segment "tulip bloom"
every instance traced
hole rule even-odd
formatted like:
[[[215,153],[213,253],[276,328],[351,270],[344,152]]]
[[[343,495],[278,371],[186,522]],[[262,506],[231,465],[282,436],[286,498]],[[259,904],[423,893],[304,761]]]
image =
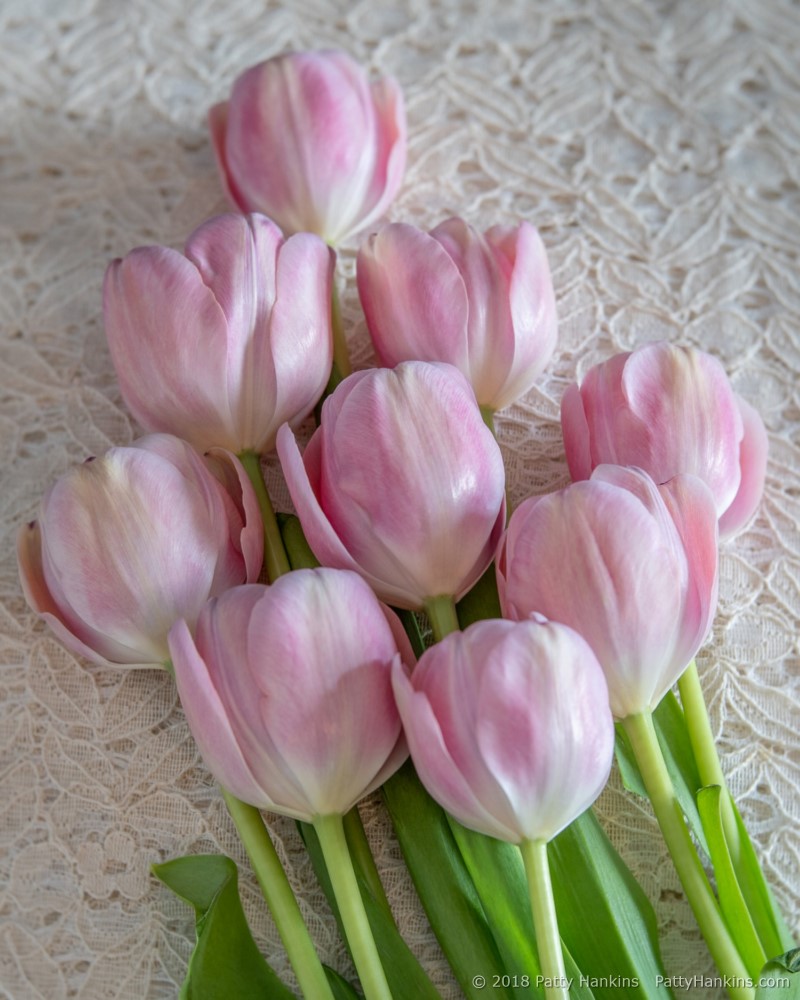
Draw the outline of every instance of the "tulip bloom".
[[[402,183],[406,154],[406,123],[402,93],[397,83],[387,76],[371,83],[366,72],[342,51],[318,51],[282,55],[250,68],[235,81],[230,100],[210,109],[209,124],[223,184],[232,202],[244,212],[259,211],[271,216],[287,232],[314,232],[334,246],[382,216]]]
[[[67,648],[104,666],[159,666],[168,661],[167,634],[174,621],[182,617],[193,625],[206,599],[238,584],[258,579],[263,553],[262,526],[253,489],[240,463],[229,453],[217,452],[205,461],[186,443],[168,435],[152,435],[126,448],[113,448],[101,458],[87,461],[60,478],[43,497],[39,519],[21,530],[18,541],[19,570],[25,596],[31,608],[42,616]]]
[[[125,402],[138,422],[148,430],[175,433],[203,451],[212,446],[261,454],[273,449],[277,428],[285,422],[298,423],[309,413],[325,389],[332,363],[331,301],[333,254],[318,237],[303,233],[285,240],[277,226],[265,217],[227,214],[207,221],[189,238],[184,255],[170,249],[155,246],[139,248],[109,265],[104,282],[104,313],[107,338]]]
[[[509,842],[549,841],[593,803],[607,782],[613,756],[614,728],[603,671],[589,645],[572,629],[552,622],[490,620],[477,622],[463,632],[453,632],[425,652],[410,677],[399,664],[393,671],[394,689],[411,755],[419,776],[433,798],[467,827]]]
[[[713,496],[697,477],[678,475],[660,488],[641,470],[601,465],[588,481],[575,483],[562,491],[523,502],[512,516],[498,554],[497,573],[503,615],[520,620],[535,612],[573,627],[588,641],[605,671],[613,714],[619,718],[653,709],[693,658],[710,629],[717,602],[717,524]]]
[[[358,287],[373,342],[381,363],[389,368],[404,360],[442,361],[455,365],[470,380],[479,405],[493,411],[509,405],[529,390],[552,356],[557,336],[555,297],[545,248],[535,228],[524,221],[516,227],[495,226],[482,235],[460,219],[451,218],[427,234],[407,224],[385,226],[362,246],[358,258]]]
[[[765,428],[757,412],[734,393],[722,366],[712,355],[660,341],[617,356],[590,369],[580,387],[572,385],[563,396],[561,419],[568,465],[574,480],[587,479],[596,466],[603,463],[638,466],[663,483],[679,473],[694,474],[705,481],[713,493],[723,537],[736,532],[751,518],[762,495],[766,470],[767,440]]]
[[[367,580],[382,600],[404,608],[419,608],[440,595],[461,596],[471,588],[491,562],[505,519],[504,474],[501,453],[490,431],[484,425],[470,387],[462,375],[450,365],[405,362],[393,370],[372,369],[349,376],[323,404],[321,422],[302,457],[289,427],[280,428],[277,446],[288,487],[311,549],[322,564],[355,570]]]
[[[209,602],[200,615],[194,639],[186,622],[178,622],[170,633],[169,642],[180,697],[191,729],[209,768],[224,787],[247,803],[302,820],[344,813],[396,770],[407,756],[391,685],[391,666],[401,658],[387,614],[367,586],[356,574],[326,569],[294,571],[268,587],[257,585],[236,588]]]

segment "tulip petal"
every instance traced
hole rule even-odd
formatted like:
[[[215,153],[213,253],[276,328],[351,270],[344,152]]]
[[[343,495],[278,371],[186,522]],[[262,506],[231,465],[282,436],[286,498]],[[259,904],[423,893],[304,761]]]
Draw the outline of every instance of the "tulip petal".
[[[274,407],[275,415],[266,448],[273,449],[278,426],[289,420],[295,425],[305,418],[322,395],[328,380],[333,360],[333,346],[330,311],[335,254],[317,238],[308,234],[299,234],[290,237],[282,247],[277,260],[277,295],[272,317],[269,345],[276,377],[277,392]]]
[[[28,604],[47,624],[55,635],[67,649],[103,667],[118,667],[121,663],[131,668],[152,668],[161,664],[150,660],[143,659],[141,651],[114,641],[102,633],[90,627],[71,612],[65,595],[61,594],[59,600],[52,594],[46,582],[42,556],[41,531],[37,521],[20,528],[17,541],[17,556],[19,573],[24,595]]]
[[[501,590],[504,614],[521,618],[534,611],[573,628],[586,639],[606,672],[613,715],[621,718],[650,704],[652,679],[662,674],[661,663],[670,662],[683,606],[684,559],[677,558],[673,538],[663,536],[658,523],[635,495],[601,481],[575,483],[560,493],[541,498],[535,505],[520,504],[509,525],[505,547],[505,577]]]
[[[607,781],[613,755],[614,731],[603,672],[589,646],[578,634],[558,623],[494,621],[477,622],[462,633],[453,633],[424,653],[413,675],[396,666],[392,672],[395,695],[416,769],[432,796],[466,826],[517,844],[524,839],[550,839],[592,803]]]
[[[147,430],[172,432],[203,449],[211,433],[217,443],[236,451],[238,445],[230,413],[219,407],[219,370],[225,371],[227,352],[227,327],[222,309],[192,263],[176,252],[162,247],[143,247],[110,264],[104,280],[104,314],[108,343],[125,401],[135,417]]]
[[[632,353],[628,359],[622,375],[622,391],[632,412],[647,430],[646,447],[639,456],[635,453],[638,442],[627,442],[629,456],[624,464],[640,465],[661,483],[682,472],[700,475],[711,488],[720,514],[731,504],[739,487],[740,471],[737,463],[730,461],[730,454],[738,455],[738,448],[743,434],[742,417],[722,365],[712,356],[701,352],[676,349],[664,342],[647,345]]]
[[[530,389],[534,381],[544,370],[551,359],[557,343],[557,319],[555,293],[545,246],[536,228],[524,221],[517,227],[494,227],[487,231],[486,240],[498,256],[503,255],[511,269],[508,291],[514,351],[513,363],[509,365],[510,374],[494,401],[494,409],[501,409],[513,402]]]
[[[511,842],[519,842],[520,837],[491,814],[474,793],[448,750],[440,724],[425,693],[415,690],[402,668],[397,666],[392,675],[395,697],[414,764],[420,779],[430,794],[449,812],[472,829]]]
[[[589,480],[592,470],[591,442],[589,428],[581,392],[577,385],[573,384],[567,388],[562,399],[561,410],[561,423],[567,463],[572,481]]]
[[[608,780],[613,752],[614,730],[603,673],[587,643],[576,633],[562,625],[530,623],[526,629],[508,629],[495,639],[489,655],[481,658],[488,666],[482,671],[478,700],[480,715],[474,735],[487,766],[514,805],[515,826],[527,839],[548,841],[593,803]]]
[[[763,493],[766,474],[768,450],[768,440],[765,426],[760,416],[752,406],[737,395],[736,400],[741,414],[743,425],[743,435],[740,447],[740,457],[741,480],[737,494],[731,504],[722,514],[719,521],[720,538],[727,538],[742,529],[754,514],[761,500]]]
[[[278,430],[276,445],[286,483],[309,545],[322,565],[359,572],[372,584],[372,578],[363,572],[339,539],[322,509],[315,491],[311,485],[310,479],[319,468],[309,462],[312,472],[307,469],[293,433],[287,424]],[[309,451],[319,451],[320,436],[318,430],[313,436],[306,450],[307,460]]]
[[[242,464],[236,456],[226,450],[213,448],[206,455],[207,466],[224,487],[223,501],[230,499],[236,510],[238,518],[229,517],[232,544],[241,554],[244,560],[246,573],[245,582],[254,584],[259,578],[263,562],[264,536],[263,525],[257,498],[251,482]],[[215,586],[214,592],[219,593],[228,587],[241,583],[241,573],[238,578],[229,580],[226,585]]]
[[[384,614],[367,584],[355,574],[311,570],[289,575],[271,594],[260,614],[252,618],[248,633],[249,663],[258,655],[264,668],[254,678],[261,695],[261,726],[319,816],[344,811],[357,801],[396,748],[401,729],[391,690],[390,666],[397,649]],[[349,616],[349,628],[341,628],[343,617]]]
[[[384,77],[372,83],[370,88],[374,109],[374,130],[375,150],[371,183],[365,195],[360,214],[351,220],[351,232],[366,228],[383,215],[402,184],[406,161],[406,120],[403,93],[397,82],[392,77]]]
[[[495,254],[486,239],[458,218],[452,218],[436,227],[430,234],[444,249],[461,275],[467,298],[467,331],[468,355],[465,368],[458,365],[470,380],[479,403],[493,406],[513,363],[515,350],[515,334],[509,300],[510,266],[503,254]],[[440,359],[453,363],[445,353]]]
[[[469,374],[469,356],[467,338],[468,304],[466,287],[456,265],[437,239],[409,225],[399,223],[387,226],[368,239],[359,252],[357,270],[358,290],[374,346],[382,364],[390,368],[404,360],[446,361]]]
[[[333,423],[324,417],[319,499],[335,533],[364,572],[419,595],[408,607],[417,607],[429,597],[462,593],[465,579],[490,562],[496,540],[488,538],[504,500],[502,456],[492,435],[483,422],[468,383],[452,366],[408,361],[391,371],[372,371],[346,397]],[[378,595],[396,604],[395,594],[385,587]],[[459,537],[458,547],[453,546],[454,531]]]
[[[179,619],[170,631],[168,640],[179,696],[193,735],[203,756],[217,779],[229,791],[243,801],[262,809],[275,809],[274,803],[256,780],[242,753],[229,720],[228,714],[211,677],[206,663],[198,652],[186,622]]]
[[[221,102],[211,107],[208,113],[208,121],[212,145],[217,163],[220,179],[225,193],[234,206],[243,212],[255,211],[257,206],[250,205],[239,190],[227,162],[226,143],[229,102]]]
[[[718,530],[716,509],[711,492],[704,482],[694,476],[678,475],[658,489],[677,529],[687,561],[688,569],[686,597],[680,624],[679,640],[674,659],[678,667],[688,665],[703,644],[711,628],[717,605],[718,589]],[[674,669],[663,685],[662,697],[676,679]],[[655,708],[660,699],[657,695],[651,707]]]

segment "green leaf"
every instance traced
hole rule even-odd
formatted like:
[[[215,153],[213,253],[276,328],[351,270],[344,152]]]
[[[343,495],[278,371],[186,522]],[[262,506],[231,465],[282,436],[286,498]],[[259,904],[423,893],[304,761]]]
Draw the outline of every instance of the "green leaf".
[[[446,814],[431,798],[420,783],[411,763],[407,763],[383,785],[383,793],[406,864],[432,928],[468,1000],[485,1000],[487,993],[477,984],[482,976],[486,985],[500,984],[514,971],[505,968],[482,906],[449,826]],[[494,1000],[511,995],[499,985],[491,993]]]
[[[362,842],[355,825],[351,819],[345,826],[347,839],[357,880],[375,942],[393,997],[398,1000],[440,1000],[440,995],[400,934],[390,910],[371,855],[366,859],[363,853],[366,842]],[[312,824],[298,822],[298,827],[320,884],[335,916],[343,939],[347,940],[317,834]]]
[[[544,989],[536,983],[542,974],[537,950],[526,875],[519,849],[515,846],[467,829],[449,815],[448,821],[455,840],[482,904],[492,930],[506,970],[510,974],[512,994],[521,998],[544,995]],[[566,977],[574,981],[569,993],[572,1000],[592,1000],[594,993],[581,982],[581,973],[568,950],[563,948]],[[528,976],[530,985],[512,985],[523,976]]]
[[[653,713],[653,720],[669,775],[680,805],[692,831],[706,855],[711,856],[696,802],[696,795],[701,784],[682,707],[674,693],[669,691]],[[647,793],[627,737],[619,724],[617,728],[616,755],[622,779],[627,789],[645,798]]]
[[[787,954],[793,954],[796,949],[796,943],[791,932],[783,919],[781,912],[763,875],[756,853],[737,807],[731,799],[739,837],[738,854],[735,864],[737,875],[751,915],[758,931],[760,939],[767,953],[774,953],[779,949],[785,950]]]
[[[300,521],[295,515],[281,514],[276,515],[283,543],[292,569],[309,568],[316,568],[321,565],[314,555],[304,535]]]
[[[800,949],[795,948],[765,964],[760,974],[756,991],[756,1000],[800,1000]]]
[[[322,965],[335,1000],[362,1000],[361,994],[343,977],[334,970],[326,965]]]
[[[621,995],[634,995],[641,1000],[672,997],[672,992],[663,983],[664,971],[659,951],[656,915],[648,899],[607,837],[591,809],[580,816],[548,845],[555,901],[561,936],[583,973],[589,977],[594,996],[601,1000],[618,1000]]]
[[[462,629],[476,621],[485,619],[500,618],[502,615],[497,588],[495,567],[493,562],[469,592],[457,603],[457,615]]]
[[[260,954],[248,927],[238,894],[236,865],[230,858],[219,855],[200,855],[183,857],[152,867],[153,873],[177,895],[195,908],[197,941],[180,995],[181,1000],[263,1000],[294,1000],[295,996],[282,982]]]
[[[447,819],[455,841],[474,885],[492,930],[506,970],[517,975],[527,974],[534,983],[541,972],[536,946],[524,866],[517,847],[467,829],[448,814]],[[530,990],[514,991],[515,996],[531,996]],[[543,996],[543,990],[537,989],[536,996]]]
[[[755,976],[765,963],[766,957],[741,890],[735,871],[724,833],[721,810],[721,799],[722,789],[717,785],[701,788],[697,795],[697,803],[710,851],[720,905],[726,923],[746,967],[751,975]]]

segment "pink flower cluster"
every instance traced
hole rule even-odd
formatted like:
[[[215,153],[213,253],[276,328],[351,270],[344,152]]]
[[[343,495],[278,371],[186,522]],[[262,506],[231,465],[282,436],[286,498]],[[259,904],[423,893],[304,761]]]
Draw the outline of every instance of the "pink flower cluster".
[[[151,437],[69,473],[49,490],[36,525],[20,535],[20,571],[28,600],[69,647],[104,664],[159,664],[171,659],[187,717],[209,766],[224,784],[247,802],[304,819],[344,811],[398,767],[406,752],[400,719],[415,763],[430,792],[467,825],[510,841],[550,839],[594,800],[609,774],[613,742],[613,720],[653,708],[693,657],[708,634],[717,599],[717,531],[735,532],[751,517],[763,488],[767,439],[760,419],[733,391],[718,361],[692,348],[653,343],[599,365],[564,395],[562,417],[567,463],[575,483],[556,494],[528,499],[506,520],[503,456],[483,418],[524,396],[548,363],[556,346],[555,297],[543,241],[528,222],[479,231],[454,218],[425,233],[405,224],[387,225],[368,237],[358,254],[358,289],[381,368],[353,374],[324,402],[318,427],[302,455],[292,432],[320,400],[331,369],[332,245],[371,225],[381,216],[399,188],[406,156],[402,93],[391,79],[372,83],[347,55],[323,52],[280,57],[248,71],[236,82],[230,101],[211,112],[212,134],[226,190],[241,212],[210,219],[189,238],[184,254],[161,247],[138,248],[108,267],[104,295],[106,331],[126,404]],[[235,455],[266,454],[276,443],[287,483],[310,546],[327,569],[295,573],[260,587],[261,531],[253,489]],[[416,668],[392,614],[377,599],[412,610],[466,594],[496,558],[504,621],[482,622],[427,651]]]

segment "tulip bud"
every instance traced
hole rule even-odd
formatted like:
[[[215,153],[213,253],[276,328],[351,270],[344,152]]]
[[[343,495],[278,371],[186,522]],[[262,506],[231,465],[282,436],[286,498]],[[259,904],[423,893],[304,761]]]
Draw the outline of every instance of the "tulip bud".
[[[220,451],[205,461],[186,443],[168,435],[152,435],[129,447],[111,449],[104,457],[88,461],[60,478],[43,497],[39,520],[21,530],[18,541],[19,572],[26,599],[33,610],[40,614],[67,648],[104,666],[161,666],[168,660],[167,633],[177,619],[184,618],[193,625],[206,599],[233,586],[258,579],[263,555],[263,530],[253,489],[238,459]]]
[[[302,457],[290,429],[282,427],[278,436],[278,450],[289,491],[311,548],[321,564],[351,569],[363,575],[383,601],[405,608],[421,608],[428,599],[445,595],[459,597],[471,588],[491,562],[505,519],[504,476],[501,452],[483,421],[468,383],[452,366],[408,361],[393,370],[377,369],[359,372],[345,379],[323,405],[320,425]]]
[[[572,385],[563,397],[561,418],[568,466],[574,480],[587,479],[596,466],[603,463],[638,466],[662,484],[680,472],[697,476],[711,488],[724,537],[738,531],[752,516],[763,492],[767,455],[767,438],[763,423],[753,409],[735,394],[720,363],[707,353],[658,341],[617,356],[590,369],[580,387]]]
[[[358,255],[358,287],[373,342],[381,363],[389,368],[404,360],[443,361],[454,365],[470,380],[479,405],[495,411],[508,405],[526,393],[551,358],[556,343],[557,323],[554,292],[545,249],[535,228],[524,222],[516,227],[495,226],[482,235],[460,219],[452,217],[428,234],[406,224],[387,225],[364,244]]]
[[[261,454],[273,449],[277,428],[286,421],[296,425],[310,412],[325,388],[332,364],[331,301],[333,254],[318,237],[303,233],[285,240],[275,224],[261,215],[245,217],[229,214],[206,221],[189,239],[184,254],[158,246],[138,248],[108,267],[104,287],[104,312],[107,338],[125,402],[145,429],[177,434],[203,451],[212,446]]]
[[[603,672],[587,642],[566,626],[548,622],[479,621],[461,633],[453,632],[425,652],[410,677],[399,665],[393,669],[394,690],[411,754],[420,779],[434,799],[467,827],[509,842],[550,840],[594,802],[608,779],[613,754],[614,730]]]
[[[383,215],[402,182],[406,153],[406,124],[402,93],[395,80],[385,77],[371,83],[366,72],[344,52],[320,51],[281,55],[249,69],[235,81],[230,101],[211,108],[209,123],[223,184],[232,202],[244,212],[259,211],[271,216],[287,232],[314,232],[334,246]]]
[[[240,586],[209,602],[200,615],[194,640],[185,622],[178,622],[168,637],[179,694],[192,732],[209,768],[223,786],[246,803],[306,821],[346,811],[390,776],[408,756],[391,687],[391,664],[401,662],[388,613],[356,574],[326,569],[294,571],[269,586]]]
[[[536,612],[572,627],[588,641],[606,673],[612,710],[617,719],[655,708],[698,651],[711,626],[717,599],[717,521],[711,492],[697,477],[680,475],[658,488],[642,470],[600,465],[589,481],[578,482],[559,492],[527,500],[513,513],[500,548],[497,564],[498,586],[504,616],[520,620]]]

